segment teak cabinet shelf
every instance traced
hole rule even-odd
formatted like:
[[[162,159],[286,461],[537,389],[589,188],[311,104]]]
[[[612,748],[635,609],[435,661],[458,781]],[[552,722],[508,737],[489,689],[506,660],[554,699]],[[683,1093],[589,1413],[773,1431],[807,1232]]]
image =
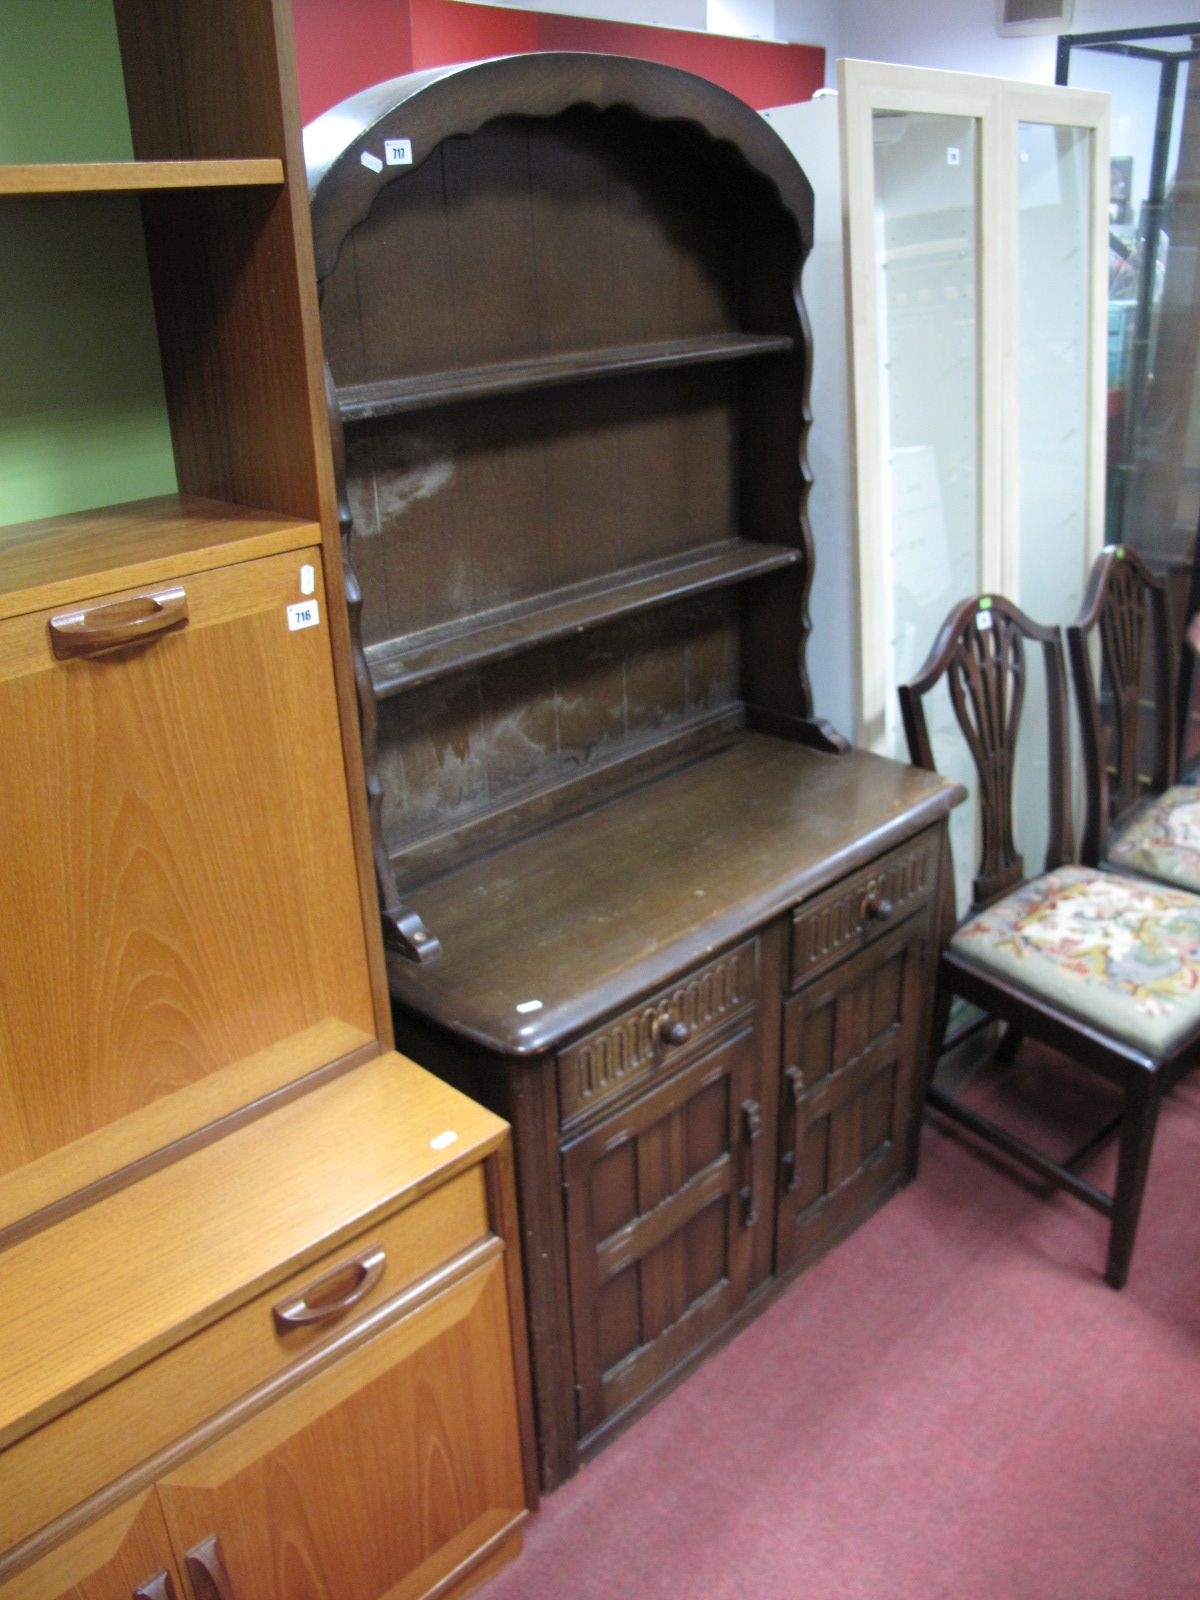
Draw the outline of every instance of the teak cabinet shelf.
[[[0,209],[8,218],[141,217],[178,491],[0,527],[0,709],[7,748],[0,784],[7,825],[0,866],[0,1594],[7,1600],[292,1600],[301,1586],[346,1600],[462,1595],[514,1554],[537,1489],[509,1130],[498,1118],[395,1053],[376,907],[316,316],[287,0],[116,0],[115,13],[136,161],[0,167]]]
[[[805,668],[813,548],[805,514],[809,335],[798,280],[811,241],[812,191],[784,146],[757,115],[712,84],[645,62],[564,53],[451,67],[376,86],[315,121],[305,135],[377,875],[398,1039],[415,1057],[511,1120],[514,1130],[542,1484],[552,1486],[911,1175],[936,944],[945,815],[958,795],[941,781],[854,750],[815,716]]]

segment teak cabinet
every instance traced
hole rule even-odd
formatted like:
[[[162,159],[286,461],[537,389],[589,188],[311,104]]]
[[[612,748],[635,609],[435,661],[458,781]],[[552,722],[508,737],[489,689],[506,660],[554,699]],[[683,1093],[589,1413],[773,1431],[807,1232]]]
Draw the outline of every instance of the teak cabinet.
[[[958,793],[932,777],[852,749],[814,715],[805,664],[812,565],[804,458],[810,342],[798,281],[811,240],[812,192],[788,151],[758,115],[712,84],[648,62],[551,53],[437,70],[367,89],[305,130],[379,895],[398,1039],[415,1057],[503,1114],[514,1126],[542,1482],[549,1487],[911,1175],[937,936],[945,816]]]
[[[152,1585],[159,1570],[182,1572],[192,1598],[295,1595],[301,1582],[355,1600],[393,1593],[449,1592],[512,1550],[528,1504],[521,1427],[523,1373],[510,1356],[522,1315],[519,1270],[506,1238],[510,1206],[505,1125],[412,1064],[387,1053],[14,1246],[4,1261],[11,1303],[0,1331],[0,1484],[0,1592],[22,1598],[80,1591],[121,1600]],[[105,1255],[104,1240],[138,1227],[139,1249]],[[151,1562],[149,1539],[161,1522],[163,1559]],[[87,1316],[102,1295],[111,1314]]]
[[[316,318],[286,0],[116,0],[135,161],[0,166],[0,205],[76,207],[138,193],[180,492],[0,528],[0,716],[4,729],[0,865],[0,1594],[7,1600],[291,1600],[305,1592],[348,1600],[463,1595],[514,1554],[537,1488],[510,1134],[500,1119],[394,1052],[374,889]]]

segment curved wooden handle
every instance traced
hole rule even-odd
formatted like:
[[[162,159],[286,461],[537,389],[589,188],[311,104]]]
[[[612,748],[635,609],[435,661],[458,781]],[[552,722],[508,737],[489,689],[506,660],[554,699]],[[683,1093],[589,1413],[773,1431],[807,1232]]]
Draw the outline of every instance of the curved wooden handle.
[[[374,1246],[328,1272],[295,1295],[277,1303],[272,1312],[277,1331],[282,1332],[335,1319],[363,1299],[381,1278],[386,1262],[385,1252],[381,1246]]]
[[[173,587],[109,602],[102,602],[52,617],[48,625],[53,654],[59,659],[75,659],[96,656],[142,643],[185,625],[188,620],[187,592],[181,587]]]
[[[133,1591],[132,1600],[176,1600],[174,1584],[168,1571],[162,1570],[143,1582]]]
[[[218,1536],[214,1534],[209,1536],[186,1553],[184,1559],[186,1572],[198,1600],[236,1600],[234,1593],[221,1553]]]

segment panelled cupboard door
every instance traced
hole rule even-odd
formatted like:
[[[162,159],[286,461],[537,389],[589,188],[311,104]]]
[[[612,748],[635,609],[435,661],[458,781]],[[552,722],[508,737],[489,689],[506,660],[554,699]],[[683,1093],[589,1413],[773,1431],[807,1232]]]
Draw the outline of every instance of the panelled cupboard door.
[[[418,1600],[474,1559],[483,1560],[512,1535],[526,1513],[512,1362],[501,1354],[511,1348],[504,1263],[498,1256],[259,1414],[162,1481],[157,1492],[195,1600]]]
[[[159,1503],[151,1489],[90,1525],[7,1582],[0,1591],[5,1600],[183,1600]]]
[[[0,766],[0,971],[0,1176],[329,1019],[374,1035],[318,552],[310,549],[183,576],[114,611],[92,613],[93,627],[134,625],[156,605],[186,608],[186,622],[115,653],[59,659],[52,647],[49,612],[14,617],[0,625],[0,716],[6,755]],[[318,593],[306,600],[301,573],[314,568]],[[217,1113],[241,1103],[231,1081]]]
[[[784,1002],[784,1068],[780,1116],[783,1184],[777,1214],[777,1270],[783,1272],[808,1260],[887,1192],[903,1172],[908,1158],[908,1130],[914,1107],[916,1059],[928,997],[927,941],[931,914],[925,910]]]
[[[728,1322],[747,1296],[753,1234],[763,1200],[755,1193],[755,1143],[760,1125],[759,1108],[749,1094],[757,1068],[757,1041],[752,1015],[736,1032],[667,1081],[564,1148],[563,1155],[580,1436],[584,1437],[628,1407]]]

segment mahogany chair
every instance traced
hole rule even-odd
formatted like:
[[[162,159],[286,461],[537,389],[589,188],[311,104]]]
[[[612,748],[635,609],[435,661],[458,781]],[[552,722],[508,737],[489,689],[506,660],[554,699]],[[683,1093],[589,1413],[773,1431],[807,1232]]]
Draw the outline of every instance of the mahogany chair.
[[[931,1106],[1111,1219],[1105,1279],[1119,1289],[1127,1279],[1162,1093],[1191,1062],[1200,1040],[1200,897],[1122,875],[1071,864],[1065,667],[1058,629],[1040,626],[999,595],[967,599],[951,612],[918,676],[898,691],[913,764],[935,771],[923,698],[944,678],[978,775],[981,848],[970,909],[945,940],[939,970],[937,1042],[943,1039],[952,996],[960,995],[1015,1031],[1065,1053],[1120,1090],[1122,1108],[1117,1121],[1064,1162],[1053,1158],[930,1082],[927,1096]],[[1043,873],[1028,878],[1014,841],[1013,781],[1018,735],[1027,688],[1026,651],[1040,646],[1047,684],[1049,839]],[[1114,1130],[1120,1137],[1116,1191],[1109,1195],[1076,1171]]]
[[[1086,810],[1080,857],[1088,865],[1105,865],[1200,892],[1200,787],[1176,783],[1176,683],[1177,663],[1164,582],[1153,574],[1135,551],[1122,545],[1104,548],[1093,565],[1081,612],[1067,634],[1082,739],[1086,782]],[[1099,653],[1100,683],[1096,682],[1093,653]]]

